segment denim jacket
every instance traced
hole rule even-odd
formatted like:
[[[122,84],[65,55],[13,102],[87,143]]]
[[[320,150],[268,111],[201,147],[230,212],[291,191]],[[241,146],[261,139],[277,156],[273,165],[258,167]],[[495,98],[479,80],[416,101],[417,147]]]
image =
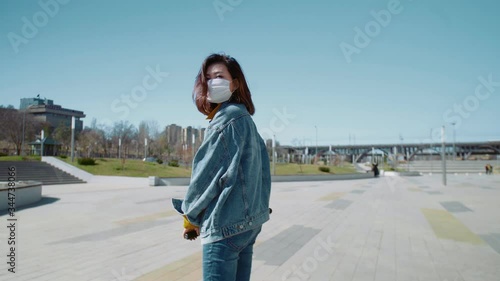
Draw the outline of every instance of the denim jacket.
[[[214,242],[260,226],[269,219],[269,207],[271,180],[269,159],[264,141],[260,136],[252,119],[244,105],[224,102],[206,130],[204,140],[194,158],[191,181],[184,200],[172,199],[173,206],[178,212],[185,215],[192,224],[200,227],[200,235],[202,244]]]

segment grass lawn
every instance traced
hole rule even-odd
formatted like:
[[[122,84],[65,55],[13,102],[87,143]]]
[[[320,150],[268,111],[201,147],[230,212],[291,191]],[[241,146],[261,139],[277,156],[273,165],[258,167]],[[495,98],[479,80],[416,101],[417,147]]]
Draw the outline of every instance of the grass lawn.
[[[169,177],[191,177],[191,167],[172,167],[149,162],[144,162],[140,160],[126,160],[123,171],[121,161],[117,159],[96,159],[97,165],[93,166],[85,166],[79,165],[76,161],[73,163],[68,159],[62,159],[62,160],[75,166],[92,174],[97,175],[129,176],[134,177],[146,177],[150,176]],[[322,172],[318,170],[319,165],[308,165],[288,164],[276,164],[276,175],[294,175],[301,174],[305,175],[320,174],[337,174],[354,173],[356,172],[352,165],[345,165],[342,167],[330,167],[330,173]]]
[[[96,165],[79,165],[76,160],[72,163],[70,158],[63,159],[57,158],[75,166],[94,175],[120,176],[141,177],[155,176],[162,177],[190,177],[191,172],[191,168],[179,167],[171,167],[167,165],[161,165],[157,163],[148,162],[144,162],[140,160],[131,159],[127,159],[124,164],[122,170],[122,163],[120,159],[100,158],[96,158]]]
[[[405,164],[398,164],[398,166],[394,169],[391,165],[386,163],[381,163],[383,164],[379,164],[379,170],[389,171],[400,172],[405,172],[408,170],[406,169],[407,165]],[[371,169],[371,166],[370,167]]]
[[[155,163],[132,159],[127,159],[122,168],[122,163],[120,159],[112,158],[95,158],[97,165],[82,165],[78,164],[77,159],[72,163],[70,158],[57,158],[90,173],[94,175],[119,176],[142,177],[155,176],[167,178],[168,177],[191,177],[191,167],[172,167]],[[304,175],[327,174],[336,174],[357,173],[352,165],[348,164],[341,166],[329,166],[330,173],[319,171],[319,165],[313,165],[309,164],[305,165],[278,163],[276,166],[276,175]],[[40,160],[39,156],[24,157],[24,159],[20,156],[7,156],[0,157],[0,161],[13,161]],[[272,170],[272,162],[271,167]]]
[[[39,161],[41,160],[40,156],[2,156],[1,158],[0,156],[0,161]]]
[[[330,173],[326,173],[319,170],[320,165],[314,165],[310,164],[304,165],[300,165],[292,163],[290,164],[285,164],[279,163],[281,164],[276,164],[276,175],[303,175],[326,174],[341,174],[356,173],[355,168],[350,164],[345,165],[341,166],[328,166],[330,169]],[[271,164],[271,170],[272,168],[272,162]]]

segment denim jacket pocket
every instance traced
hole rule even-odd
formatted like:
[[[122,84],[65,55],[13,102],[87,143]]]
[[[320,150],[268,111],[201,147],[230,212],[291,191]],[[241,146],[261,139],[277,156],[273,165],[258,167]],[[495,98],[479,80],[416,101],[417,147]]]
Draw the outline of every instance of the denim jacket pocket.
[[[223,240],[225,244],[237,251],[241,251],[242,250],[249,245],[255,243],[256,238],[257,236],[261,231],[261,227],[258,227],[233,236],[227,238]]]

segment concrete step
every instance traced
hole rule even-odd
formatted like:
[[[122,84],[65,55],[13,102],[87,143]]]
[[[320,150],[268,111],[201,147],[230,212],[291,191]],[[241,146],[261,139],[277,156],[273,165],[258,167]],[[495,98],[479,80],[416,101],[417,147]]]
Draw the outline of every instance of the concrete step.
[[[21,181],[25,181],[29,180],[38,181],[42,182],[44,185],[61,184],[65,184],[84,183],[86,182],[53,166],[49,164],[44,162],[34,161],[0,161],[0,171],[5,171],[5,173],[0,173],[0,181],[8,181],[9,176],[7,172],[9,167],[16,167],[16,180]]]

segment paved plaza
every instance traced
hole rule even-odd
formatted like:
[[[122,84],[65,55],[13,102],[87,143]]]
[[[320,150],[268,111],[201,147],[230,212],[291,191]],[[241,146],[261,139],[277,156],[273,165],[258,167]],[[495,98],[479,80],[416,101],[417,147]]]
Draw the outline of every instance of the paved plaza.
[[[279,281],[283,280],[396,281],[414,280],[437,281],[500,281],[500,176],[472,175],[449,175],[447,187],[441,184],[441,174],[414,177],[386,177],[355,180],[273,183],[271,202],[273,210],[270,221],[265,224],[255,246],[252,280]],[[43,201],[35,207],[18,210],[16,269],[14,274],[7,271],[7,214],[2,213],[0,237],[0,253],[2,257],[0,280],[36,281],[104,281],[201,280],[201,246],[199,240],[189,241],[182,239],[182,219],[172,210],[170,198],[182,198],[186,190],[184,186],[148,186],[148,179],[109,177],[100,177],[91,183],[83,184],[43,186]]]

